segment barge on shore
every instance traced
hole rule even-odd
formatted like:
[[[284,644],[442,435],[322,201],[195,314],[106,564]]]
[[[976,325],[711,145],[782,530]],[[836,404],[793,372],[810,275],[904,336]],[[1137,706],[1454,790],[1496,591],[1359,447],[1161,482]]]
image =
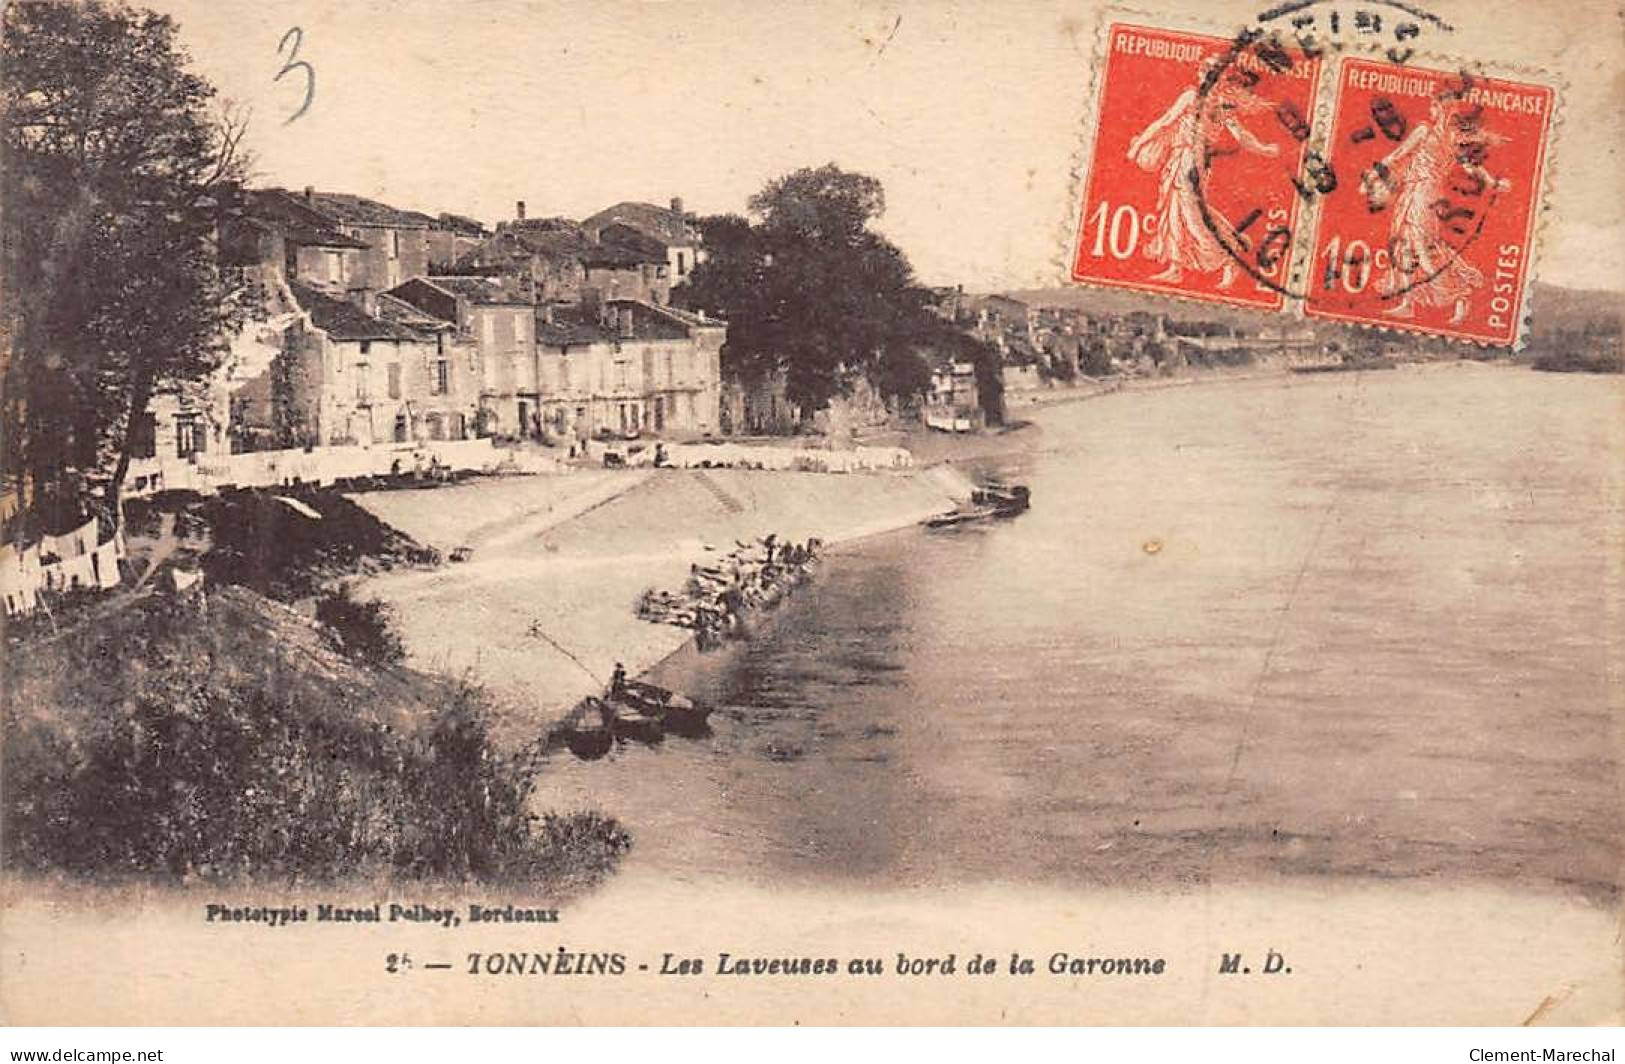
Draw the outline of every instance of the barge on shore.
[[[1007,485],[995,483],[981,486],[973,490],[969,504],[927,519],[924,523],[928,528],[943,528],[990,519],[1014,517],[1030,508],[1030,491],[1025,485]]]

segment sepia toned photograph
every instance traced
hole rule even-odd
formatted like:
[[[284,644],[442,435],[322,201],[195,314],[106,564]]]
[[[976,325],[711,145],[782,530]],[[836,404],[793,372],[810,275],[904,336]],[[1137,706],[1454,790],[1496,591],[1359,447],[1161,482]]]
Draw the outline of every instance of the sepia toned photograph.
[[[1616,2],[1224,2],[575,0],[7,0],[0,29],[0,597],[0,1019],[15,1025],[1618,1025],[1625,1007],[1620,929],[1625,719],[1625,183],[1620,174],[1625,12]]]

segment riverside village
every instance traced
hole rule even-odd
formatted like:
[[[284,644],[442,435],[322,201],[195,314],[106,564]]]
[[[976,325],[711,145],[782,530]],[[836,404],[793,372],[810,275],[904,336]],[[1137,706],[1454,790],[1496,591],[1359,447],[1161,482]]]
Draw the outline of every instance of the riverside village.
[[[18,873],[174,884],[423,880],[504,885],[489,903],[546,909],[634,864],[662,875],[915,885],[1009,879],[1140,888],[1262,876],[1458,878],[1612,900],[1618,866],[1604,608],[1619,525],[1597,451],[1619,409],[1618,294],[1537,283],[1529,342],[1518,350],[1103,286],[999,287],[977,277],[923,276],[887,223],[900,186],[818,153],[766,171],[730,201],[602,162],[602,199],[568,208],[558,172],[483,169],[498,216],[473,217],[467,194],[400,195],[386,173],[343,186],[255,163],[255,136],[189,63],[185,24],[140,8],[92,2],[8,6],[4,41],[5,233],[3,524],[5,863]],[[388,166],[409,172],[431,148],[403,134]],[[125,106],[161,83],[164,106]]]

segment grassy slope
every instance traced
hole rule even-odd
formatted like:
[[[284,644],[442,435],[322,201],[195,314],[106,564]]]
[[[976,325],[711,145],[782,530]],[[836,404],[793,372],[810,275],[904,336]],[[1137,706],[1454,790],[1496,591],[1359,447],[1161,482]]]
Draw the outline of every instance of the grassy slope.
[[[142,597],[85,625],[14,648],[5,661],[4,794],[8,866],[98,876],[121,873],[180,880],[275,876],[318,879],[363,875],[517,881],[551,889],[583,885],[606,875],[627,843],[617,824],[604,818],[550,818],[533,825],[528,808],[534,764],[493,753],[487,741],[482,700],[474,693],[406,669],[364,667],[335,652],[312,621],[243,587],[211,587],[204,595]]]

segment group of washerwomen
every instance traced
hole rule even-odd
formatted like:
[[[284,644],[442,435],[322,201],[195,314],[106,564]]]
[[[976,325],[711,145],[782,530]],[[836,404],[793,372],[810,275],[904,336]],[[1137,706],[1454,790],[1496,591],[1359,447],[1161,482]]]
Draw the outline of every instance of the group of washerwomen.
[[[805,579],[823,543],[819,538],[809,538],[805,543],[783,542],[773,533],[748,544],[740,543],[713,565],[692,564],[684,592],[646,591],[639,605],[639,616],[647,620],[692,628],[699,632],[703,640],[715,641],[738,630],[746,611],[772,606]]]

